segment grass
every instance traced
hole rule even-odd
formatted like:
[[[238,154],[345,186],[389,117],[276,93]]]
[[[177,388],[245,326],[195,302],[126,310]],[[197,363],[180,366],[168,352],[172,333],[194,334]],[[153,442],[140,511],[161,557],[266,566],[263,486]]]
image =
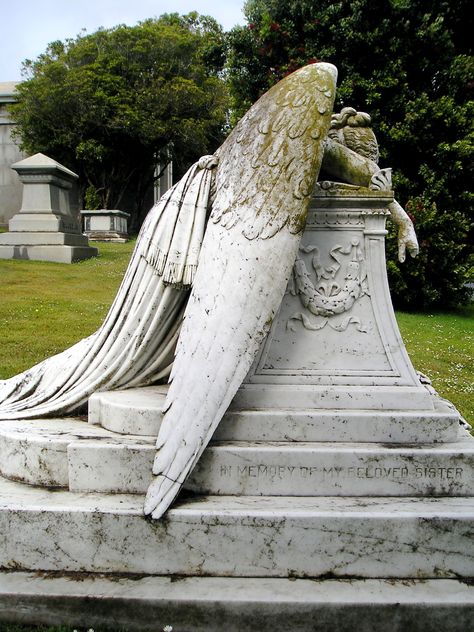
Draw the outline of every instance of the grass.
[[[474,425],[474,304],[454,312],[436,312],[424,314],[397,312],[397,321],[408,352],[415,367],[430,378],[436,390],[444,397],[450,400],[470,423]]]
[[[24,370],[39,361],[62,350],[95,331],[102,321],[118,288],[132,251],[135,242],[124,244],[99,243],[100,257],[70,265],[42,262],[0,260],[0,379],[4,379]],[[474,304],[457,312],[420,314],[397,312],[397,320],[409,354],[416,368],[430,377],[436,390],[443,396],[452,401],[468,421],[474,422]]]
[[[24,370],[41,360],[63,350],[84,337],[94,332],[103,320],[120,284],[134,245],[133,241],[123,244],[97,243],[100,253],[99,257],[68,265],[48,262],[0,260],[0,340],[0,379],[4,379]]]

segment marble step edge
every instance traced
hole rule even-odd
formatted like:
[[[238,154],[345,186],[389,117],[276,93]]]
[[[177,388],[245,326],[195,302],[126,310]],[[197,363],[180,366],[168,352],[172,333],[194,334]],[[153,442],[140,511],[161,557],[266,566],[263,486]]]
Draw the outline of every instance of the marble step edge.
[[[436,579],[474,577],[474,498],[418,498],[392,499],[387,498],[195,497],[179,499],[160,521],[149,520],[142,515],[143,496],[102,494],[78,494],[62,491],[49,491],[0,480],[0,529],[9,536],[0,541],[0,568],[29,571],[139,573],[158,575],[319,578],[324,577],[397,578]]]
[[[88,237],[81,233],[75,233],[51,231],[33,231],[31,232],[11,232],[0,234],[0,244],[7,246],[54,246],[58,245],[75,246],[89,246]]]
[[[119,445],[155,445],[156,435],[127,434],[115,432],[98,425],[89,424],[81,417],[0,420],[0,438],[25,442],[34,441],[49,443],[68,444],[75,441],[82,442],[92,441],[97,442],[115,443]],[[303,448],[316,445],[332,449],[349,450],[354,446],[365,446],[369,449],[378,446],[387,450],[414,450],[430,448],[438,450],[451,450],[461,444],[467,447],[474,439],[464,427],[457,423],[457,432],[453,441],[423,441],[410,442],[380,441],[367,441],[360,439],[356,441],[342,441],[330,438],[326,440],[292,440],[285,437],[279,440],[275,439],[255,439],[251,437],[238,439],[223,439],[219,433],[215,433],[211,443],[216,446],[232,445],[237,447],[254,446],[259,446],[263,449],[271,449],[275,446],[286,446],[294,448]],[[250,416],[259,411],[247,411]]]
[[[338,495],[420,495],[427,493],[442,495],[474,495],[474,439],[466,434],[464,439],[450,444],[413,445],[346,443],[284,443],[230,442],[210,443],[187,483],[188,488],[201,493],[221,494]],[[72,419],[64,420],[42,420],[41,424],[7,421],[0,429],[0,473],[10,479],[36,485],[66,487],[74,491],[97,491],[121,493],[144,493],[150,483],[155,440],[151,437],[125,437]]]
[[[92,426],[79,418],[70,417],[54,419],[2,420],[0,424],[0,474],[11,479],[42,486],[68,486],[69,476],[68,447],[76,442],[97,447],[100,442],[107,442],[116,449],[123,449],[126,445],[135,446],[139,443],[141,449],[154,445],[155,439],[151,437],[129,437],[117,434],[96,426]]]
[[[413,445],[346,443],[249,444],[241,443],[215,443],[210,445],[194,469],[186,484],[187,488],[198,493],[210,494],[314,496],[330,495],[343,496],[474,496],[474,439],[467,434],[465,439],[453,444]]]
[[[474,439],[469,437],[464,441],[454,444],[410,447],[372,444],[276,443],[272,444],[246,443],[232,443],[210,444],[186,482],[186,488],[200,494],[318,496],[324,495],[369,496],[474,496]],[[152,479],[151,472],[155,451],[153,446],[140,447],[128,446],[119,450],[107,443],[97,444],[95,450],[82,441],[68,446],[69,474],[69,488],[74,491],[132,492],[145,493]]]
[[[335,441],[346,442],[425,443],[452,442],[457,440],[461,428],[458,412],[441,403],[434,411],[407,411],[337,410],[280,410],[258,409],[245,411],[236,409],[228,411],[215,433],[215,438],[221,440],[245,440],[249,438],[264,441],[317,441],[326,442]]]
[[[0,244],[0,258],[5,259],[29,259],[43,261],[48,261],[62,263],[70,263],[97,256],[99,251],[96,247],[87,245],[78,246],[56,244],[58,245],[22,245],[12,246]]]
[[[288,409],[229,409],[219,425],[215,437],[227,440],[254,440],[361,441],[410,442],[417,443],[455,441],[459,430],[459,414],[454,407],[444,400],[433,396],[433,409],[425,411],[415,410],[395,410]],[[143,388],[94,393],[89,400],[89,422],[121,434],[157,435],[161,423],[162,413],[168,386],[162,385]]]
[[[387,580],[383,579],[317,580],[278,578],[192,577],[180,578],[153,576],[134,578],[114,575],[80,574],[59,575],[18,572],[0,572],[0,621],[21,624],[61,625],[99,629],[103,627],[141,632],[163,630],[167,625],[182,632],[253,632],[273,632],[279,629],[307,632],[309,621],[314,632],[333,629],[343,632],[353,632],[355,620],[359,630],[376,629],[380,632],[400,632],[408,629],[412,632],[466,632],[474,619],[474,587],[457,580]]]

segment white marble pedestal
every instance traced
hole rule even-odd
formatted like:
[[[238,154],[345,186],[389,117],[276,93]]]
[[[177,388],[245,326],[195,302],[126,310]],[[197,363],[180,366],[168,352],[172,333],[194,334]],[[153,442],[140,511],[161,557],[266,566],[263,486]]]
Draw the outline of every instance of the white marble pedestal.
[[[394,315],[387,281],[384,242],[386,233],[385,222],[389,212],[386,207],[393,199],[393,193],[322,181],[316,188],[292,278],[270,332],[250,373],[233,402],[236,408],[308,408],[319,411],[327,409],[352,410],[432,410],[434,406],[430,392],[421,384],[406,352]]]
[[[350,630],[466,632],[474,616],[474,443],[453,406],[438,397],[429,384],[421,383],[406,353],[390,303],[384,263],[385,208],[392,194],[323,185],[314,199],[294,278],[257,360],[176,503],[161,521],[153,521],[142,516],[143,495],[148,485],[166,386],[93,395],[89,405],[89,424],[78,418],[1,422],[0,435],[0,529],[9,536],[0,545],[0,619],[159,631],[169,624],[176,630]]]

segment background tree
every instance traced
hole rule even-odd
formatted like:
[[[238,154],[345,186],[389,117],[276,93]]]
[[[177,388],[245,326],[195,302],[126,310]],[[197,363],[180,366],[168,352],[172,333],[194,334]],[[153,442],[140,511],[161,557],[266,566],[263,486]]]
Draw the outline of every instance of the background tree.
[[[44,54],[24,64],[25,80],[18,87],[18,103],[11,108],[22,148],[29,153],[41,151],[76,171],[80,175],[87,208],[120,208],[133,213],[132,228],[136,229],[145,212],[144,201],[154,178],[155,166],[172,160],[178,174],[201,154],[212,152],[220,143],[226,118],[227,100],[225,85],[219,75],[224,62],[223,35],[221,28],[213,18],[192,13],[186,16],[171,14],[148,20],[132,27],[123,25],[89,34],[81,34],[75,39],[51,43]]]
[[[469,263],[472,259],[472,232],[469,240],[469,230],[472,225],[472,194],[469,190],[472,177],[474,107],[472,97],[474,69],[468,0],[365,0],[294,0],[250,0],[245,3],[246,27],[236,27],[228,36],[229,52],[228,69],[234,119],[238,118],[261,93],[286,74],[311,61],[319,60],[333,62],[339,68],[339,85],[336,108],[349,105],[370,112],[381,149],[381,165],[394,167],[394,184],[399,198],[414,218],[422,249],[418,259],[400,266],[396,260],[394,246],[389,247],[389,276],[396,303],[400,306],[423,306],[456,304],[465,301],[468,295]]]

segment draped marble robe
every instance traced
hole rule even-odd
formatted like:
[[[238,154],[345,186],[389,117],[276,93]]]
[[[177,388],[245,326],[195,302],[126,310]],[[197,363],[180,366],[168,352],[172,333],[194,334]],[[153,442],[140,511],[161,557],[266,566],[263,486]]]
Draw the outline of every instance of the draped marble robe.
[[[63,352],[49,358],[20,374],[0,382],[0,419],[30,418],[61,415],[78,411],[85,405],[91,394],[97,391],[140,386],[167,380],[172,366],[174,351],[186,304],[196,268],[210,206],[213,174],[218,161],[215,156],[204,156],[190,168],[183,178],[163,196],[147,215],[119,291],[101,327],[94,333]]]

